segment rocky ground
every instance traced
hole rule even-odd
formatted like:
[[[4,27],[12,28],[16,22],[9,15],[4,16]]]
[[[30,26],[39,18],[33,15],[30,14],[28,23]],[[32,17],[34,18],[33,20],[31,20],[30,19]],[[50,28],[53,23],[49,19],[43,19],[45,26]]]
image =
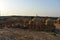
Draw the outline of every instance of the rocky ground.
[[[60,34],[56,34],[56,35],[53,33],[46,32],[38,31],[34,31],[21,29],[15,28],[12,29],[12,28],[8,29],[0,29],[0,40],[60,40]]]

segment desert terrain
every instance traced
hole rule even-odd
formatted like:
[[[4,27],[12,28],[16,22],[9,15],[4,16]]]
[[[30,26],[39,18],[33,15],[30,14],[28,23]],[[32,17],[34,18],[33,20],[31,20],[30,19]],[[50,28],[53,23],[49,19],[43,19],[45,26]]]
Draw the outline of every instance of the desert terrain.
[[[16,29],[11,29],[13,28],[9,29],[0,29],[0,40],[60,40],[60,35],[58,34],[54,35],[54,33],[45,32],[41,31],[32,31],[20,29],[14,28]]]
[[[1,16],[0,19],[0,40],[60,40],[60,19],[57,17],[46,17],[32,16]]]

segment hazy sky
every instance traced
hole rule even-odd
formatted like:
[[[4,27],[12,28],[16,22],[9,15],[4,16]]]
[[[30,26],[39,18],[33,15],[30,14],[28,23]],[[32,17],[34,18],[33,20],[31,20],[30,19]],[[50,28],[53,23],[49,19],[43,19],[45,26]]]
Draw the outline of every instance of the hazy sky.
[[[0,14],[3,15],[29,15],[27,16],[34,15],[34,17],[37,13],[38,16],[60,16],[60,0],[0,0]]]

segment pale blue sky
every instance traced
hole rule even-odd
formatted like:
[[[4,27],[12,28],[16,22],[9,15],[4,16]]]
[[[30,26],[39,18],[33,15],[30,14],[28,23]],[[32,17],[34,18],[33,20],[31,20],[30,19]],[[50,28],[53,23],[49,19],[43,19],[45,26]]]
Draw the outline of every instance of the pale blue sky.
[[[60,0],[0,0],[0,4],[1,8],[0,6],[1,10],[0,8],[1,14],[2,15],[29,15],[27,16],[31,15],[35,15],[34,16],[37,14],[39,16],[60,16]],[[2,6],[3,6],[3,7],[2,8]]]

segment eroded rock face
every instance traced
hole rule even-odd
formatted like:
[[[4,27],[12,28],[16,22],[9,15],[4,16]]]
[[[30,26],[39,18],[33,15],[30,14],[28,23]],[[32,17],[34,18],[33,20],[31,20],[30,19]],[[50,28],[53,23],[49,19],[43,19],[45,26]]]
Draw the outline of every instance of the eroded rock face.
[[[58,24],[60,24],[60,18],[58,18],[57,21]]]
[[[44,30],[42,29],[44,25],[45,28],[43,21],[42,23],[42,19],[38,18],[35,18],[31,20],[30,23],[30,27],[35,30]]]
[[[55,27],[56,28],[54,24],[54,21],[50,19],[47,19],[45,24],[48,30],[51,31],[55,31]]]
[[[18,18],[14,20],[10,20],[3,23],[0,23],[0,27],[1,27],[14,28],[21,28],[25,29],[38,30],[46,30],[51,31],[55,29],[54,22],[54,21],[50,19],[40,18],[20,18],[22,19]]]

